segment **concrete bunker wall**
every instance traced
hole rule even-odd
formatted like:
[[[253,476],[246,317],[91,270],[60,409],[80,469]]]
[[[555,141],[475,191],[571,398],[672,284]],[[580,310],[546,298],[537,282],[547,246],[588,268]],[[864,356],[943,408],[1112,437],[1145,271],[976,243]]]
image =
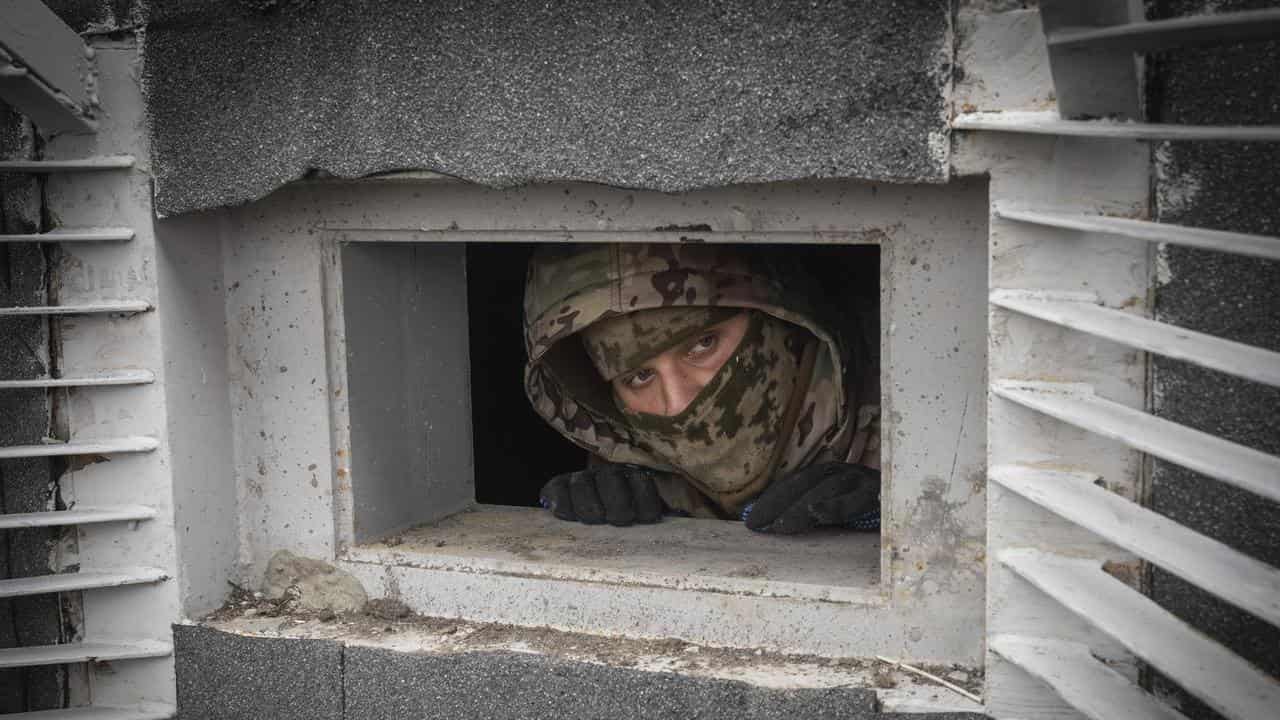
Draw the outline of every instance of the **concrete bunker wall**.
[[[784,601],[757,595],[734,599],[669,588],[644,588],[627,601],[614,584],[593,586],[584,612],[557,620],[570,629],[696,638],[701,642],[741,646],[742,641],[714,618],[755,616],[753,623],[773,627],[749,642],[783,648],[800,632],[809,650],[827,654],[890,652],[909,657],[976,664],[980,656],[984,549],[986,186],[980,178],[938,186],[897,186],[838,181],[741,186],[673,195],[582,185],[537,185],[506,191],[421,179],[303,183],[246,207],[160,222],[168,255],[204,258],[175,268],[202,299],[193,310],[210,329],[198,352],[214,377],[226,373],[231,453],[216,442],[191,446],[184,461],[222,479],[199,513],[235,517],[236,551],[216,559],[222,570],[204,576],[192,595],[211,600],[225,578],[253,585],[273,552],[282,548],[317,557],[353,560],[359,513],[351,396],[358,384],[343,367],[351,338],[340,323],[345,286],[341,267],[343,243],[378,244],[462,240],[497,232],[537,240],[576,232],[627,237],[659,226],[704,224],[746,242],[831,237],[880,245],[882,355],[885,432],[884,528],[878,575],[859,602]],[[543,591],[546,585],[504,590],[508,599],[451,584],[475,577],[445,568],[415,579],[411,569],[390,569],[365,561],[348,563],[375,595],[398,592],[412,598],[416,583],[430,583],[435,612],[518,623],[557,624],[508,600]],[[208,263],[210,233],[219,236],[219,266]],[[646,609],[636,616],[606,608],[633,601]],[[460,506],[472,499],[461,494],[445,504]],[[846,634],[815,631],[815,627],[848,629]]]

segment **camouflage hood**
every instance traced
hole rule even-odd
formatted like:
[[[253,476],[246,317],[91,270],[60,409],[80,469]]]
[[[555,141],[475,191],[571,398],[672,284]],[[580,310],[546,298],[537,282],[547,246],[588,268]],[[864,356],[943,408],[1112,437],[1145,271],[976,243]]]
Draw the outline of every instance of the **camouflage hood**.
[[[832,326],[804,293],[815,285],[778,249],[699,244],[664,245],[660,244],[543,245],[531,260],[525,289],[526,391],[537,413],[568,439],[606,461],[632,463],[678,473],[682,471],[662,457],[645,433],[620,413],[610,389],[577,336],[592,324],[641,310],[677,307],[738,308],[754,310],[807,330],[815,339],[816,349],[790,427],[781,430],[788,439],[779,456],[775,475],[826,458],[845,459],[852,433],[849,407],[858,407],[848,388],[852,361],[842,338],[827,331]],[[733,515],[764,487],[759,484],[729,489],[711,486],[687,475],[685,479],[723,515]],[[689,495],[688,488],[660,487],[665,500],[675,508],[698,510],[698,503],[675,496]]]

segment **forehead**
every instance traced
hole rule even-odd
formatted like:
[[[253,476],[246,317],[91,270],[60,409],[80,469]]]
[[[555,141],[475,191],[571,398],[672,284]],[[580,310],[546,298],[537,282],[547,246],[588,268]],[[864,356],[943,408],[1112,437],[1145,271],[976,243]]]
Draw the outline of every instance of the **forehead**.
[[[689,340],[715,325],[739,313],[738,309],[718,307],[668,307],[642,310],[607,318],[589,326],[582,331],[583,343],[588,354],[605,379],[612,379],[636,369],[643,363]]]

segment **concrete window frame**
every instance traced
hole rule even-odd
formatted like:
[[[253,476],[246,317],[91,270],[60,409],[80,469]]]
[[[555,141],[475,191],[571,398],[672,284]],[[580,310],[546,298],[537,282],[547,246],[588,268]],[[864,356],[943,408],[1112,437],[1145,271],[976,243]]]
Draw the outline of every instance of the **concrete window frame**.
[[[260,569],[280,547],[334,560],[361,579],[373,596],[395,596],[425,614],[646,637],[678,637],[692,642],[841,656],[887,654],[979,665],[984,611],[987,193],[983,177],[916,186],[827,181],[738,186],[672,195],[583,184],[539,185],[497,191],[418,172],[371,179],[296,183],[257,203],[230,212],[223,250],[231,355],[262,357],[308,377],[300,396],[296,378],[260,371],[239,390],[230,359],[242,557]],[[632,583],[603,567],[594,577],[539,575],[493,565],[464,567],[408,555],[394,546],[359,542],[404,524],[392,521],[363,535],[354,487],[361,482],[351,397],[358,383],[348,377],[343,248],[358,244],[449,243],[459,241],[670,241],[655,228],[675,226],[714,227],[712,242],[871,243],[880,245],[883,443],[882,525],[878,573],[853,593],[822,585],[796,593],[726,586],[703,587],[683,576],[657,584]],[[265,320],[278,306],[302,303],[302,293],[313,294],[295,322]],[[441,516],[466,505],[466,492],[452,492],[436,506]],[[277,471],[303,475],[305,482],[262,483]],[[331,486],[325,483],[320,453],[330,458]]]

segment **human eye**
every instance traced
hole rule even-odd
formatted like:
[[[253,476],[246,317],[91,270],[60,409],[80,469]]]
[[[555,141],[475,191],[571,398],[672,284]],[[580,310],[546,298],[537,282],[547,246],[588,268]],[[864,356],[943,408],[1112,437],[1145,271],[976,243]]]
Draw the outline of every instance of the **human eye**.
[[[625,378],[623,382],[626,387],[635,390],[643,388],[651,382],[655,375],[654,371],[647,369],[641,369],[634,372]]]
[[[687,355],[692,358],[700,357],[712,351],[718,343],[718,335],[713,331],[702,336],[688,347]]]

